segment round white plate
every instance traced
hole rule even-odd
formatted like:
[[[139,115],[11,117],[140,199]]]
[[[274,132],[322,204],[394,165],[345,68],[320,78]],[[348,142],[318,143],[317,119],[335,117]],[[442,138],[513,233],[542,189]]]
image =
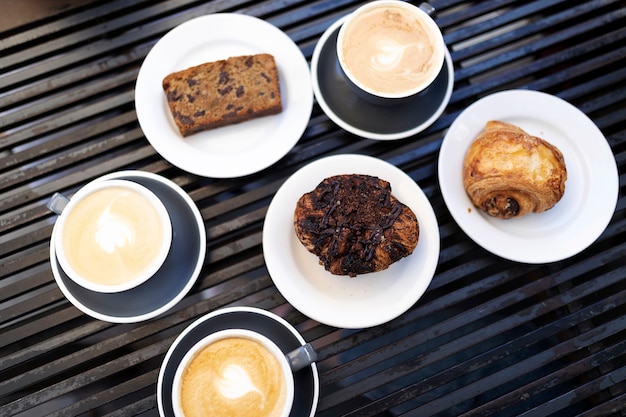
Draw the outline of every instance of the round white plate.
[[[283,184],[275,195],[267,211],[263,232],[263,248],[266,264],[273,281],[283,296],[298,310],[321,323],[341,328],[364,328],[384,323],[397,317],[413,306],[426,290],[435,272],[439,256],[440,243],[438,224],[430,202],[415,181],[400,169],[382,160],[362,155],[338,155],[324,158],[311,163],[297,171]],[[418,245],[412,254],[393,264],[387,270],[353,277],[331,275],[320,263],[317,256],[307,251],[298,239],[294,231],[293,218],[296,203],[303,194],[312,190],[325,178],[342,174],[363,174],[376,176],[391,183],[392,194],[414,211],[419,221],[420,231]]]
[[[461,113],[452,124],[443,141],[439,157],[439,180],[443,197],[454,219],[470,238],[487,250],[503,258],[524,263],[546,263],[566,259],[585,249],[597,239],[609,223],[615,210],[618,194],[618,174],[614,156],[604,136],[598,128],[585,114],[569,103],[557,97],[541,92],[525,90],[511,90],[496,93],[478,100]],[[532,213],[522,217],[505,220],[492,218],[473,206],[463,187],[462,178],[463,161],[468,147],[489,120],[499,120],[517,125],[530,134],[540,137],[558,147],[564,155],[568,176],[564,197],[551,209],[542,213]]]
[[[222,178],[239,177],[257,172],[275,163],[292,149],[301,136],[309,121],[313,103],[313,95],[308,64],[298,47],[284,32],[267,22],[247,15],[225,13],[208,15],[192,19],[174,28],[161,38],[146,56],[138,74],[135,90],[135,101],[138,120],[145,136],[158,153],[173,164],[191,173],[208,177]],[[203,63],[240,55],[267,53],[273,54],[278,68],[283,109],[280,114],[258,118],[246,122],[202,132],[183,138],[174,124],[162,87],[162,79],[170,73]]]

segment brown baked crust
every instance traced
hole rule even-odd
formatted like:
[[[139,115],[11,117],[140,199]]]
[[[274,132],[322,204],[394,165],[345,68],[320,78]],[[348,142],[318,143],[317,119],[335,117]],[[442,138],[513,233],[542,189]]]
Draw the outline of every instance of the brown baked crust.
[[[464,159],[463,176],[464,187],[474,205],[493,217],[505,219],[523,216],[532,212],[539,213],[551,208],[564,196],[567,173],[564,158],[560,150],[543,139],[530,135],[515,125],[498,121],[489,121],[470,147]]]
[[[391,193],[391,186],[387,181],[367,175],[352,174],[335,176],[324,179],[314,190],[305,194],[298,200],[294,214],[294,224],[296,235],[305,247],[320,258],[320,263],[332,274],[354,276],[383,270],[402,258],[411,254],[417,246],[419,235],[419,223],[413,211],[394,197]]]
[[[273,56],[268,53],[233,57],[223,60],[206,63],[167,75],[163,80],[162,85],[170,111],[181,134],[186,137],[197,132],[246,121],[258,117],[275,114],[282,111],[278,72]]]

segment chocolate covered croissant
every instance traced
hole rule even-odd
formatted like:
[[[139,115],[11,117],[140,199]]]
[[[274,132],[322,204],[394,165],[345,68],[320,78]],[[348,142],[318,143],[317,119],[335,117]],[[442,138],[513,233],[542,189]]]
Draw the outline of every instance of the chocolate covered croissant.
[[[294,215],[294,226],[297,237],[308,250],[318,256],[321,264],[332,274],[354,276],[384,270],[397,261],[411,254],[416,247],[419,237],[419,223],[413,211],[393,196],[389,182],[369,175],[347,174],[326,178],[313,190],[305,194],[298,200]]]
[[[470,147],[465,157],[463,171],[463,183],[466,191],[474,205],[493,217],[506,219],[522,216],[532,212],[537,213],[545,211],[553,207],[564,196],[567,173],[564,158],[559,149],[542,139],[528,134],[517,126],[498,121],[489,121]]]

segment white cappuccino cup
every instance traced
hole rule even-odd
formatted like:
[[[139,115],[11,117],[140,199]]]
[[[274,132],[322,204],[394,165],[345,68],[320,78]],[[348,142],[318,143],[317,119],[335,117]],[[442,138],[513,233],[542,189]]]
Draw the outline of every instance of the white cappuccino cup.
[[[360,96],[375,102],[390,101],[409,98],[421,92],[433,83],[443,67],[445,55],[445,45],[441,31],[437,25],[427,12],[409,3],[397,0],[378,0],[363,5],[347,16],[339,31],[336,45],[338,61],[347,81]]]
[[[171,221],[166,208],[156,195],[144,186],[130,180],[112,179],[94,181],[81,188],[69,199],[59,194],[54,195],[47,206],[60,215],[55,224],[53,236],[55,247],[55,254],[61,267],[71,280],[89,290],[106,293],[118,292],[132,289],[145,282],[155,274],[167,258],[172,240],[172,230]]]

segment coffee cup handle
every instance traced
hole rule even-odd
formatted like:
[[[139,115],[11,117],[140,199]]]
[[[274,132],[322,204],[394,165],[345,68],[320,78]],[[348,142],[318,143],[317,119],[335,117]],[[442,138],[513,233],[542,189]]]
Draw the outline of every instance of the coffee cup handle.
[[[49,210],[59,215],[62,213],[63,209],[68,205],[69,199],[63,195],[57,192],[55,192],[47,203],[46,206]]]
[[[306,343],[298,348],[286,354],[288,361],[293,372],[295,372],[306,367],[317,360],[317,354],[313,348],[310,343]]]
[[[432,17],[434,14],[436,9],[435,8],[435,7],[430,4],[426,2],[422,2],[418,7],[427,14]]]

